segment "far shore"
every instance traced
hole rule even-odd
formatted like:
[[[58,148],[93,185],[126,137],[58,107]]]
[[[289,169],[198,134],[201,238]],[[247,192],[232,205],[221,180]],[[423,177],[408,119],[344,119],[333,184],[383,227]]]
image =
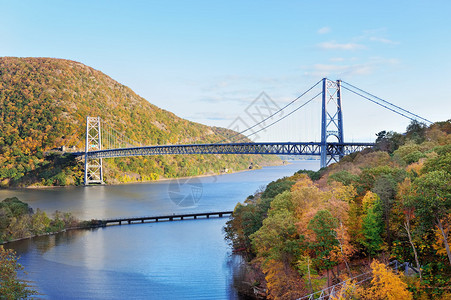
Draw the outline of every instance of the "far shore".
[[[194,178],[199,178],[217,176],[245,172],[261,169],[263,167],[287,165],[291,162],[286,160],[282,160],[278,163],[274,163],[261,165],[257,168],[249,169],[245,169],[228,172],[212,173],[205,174],[192,176],[188,176],[169,178],[164,177],[156,180],[144,181],[135,181],[123,182],[107,183],[103,185],[107,186],[114,186],[132,184],[145,184],[162,182],[166,181],[183,179]],[[3,188],[6,190],[34,189],[52,189],[74,187],[81,187],[76,185],[56,186],[48,186],[32,185],[34,186],[18,187],[13,187]]]

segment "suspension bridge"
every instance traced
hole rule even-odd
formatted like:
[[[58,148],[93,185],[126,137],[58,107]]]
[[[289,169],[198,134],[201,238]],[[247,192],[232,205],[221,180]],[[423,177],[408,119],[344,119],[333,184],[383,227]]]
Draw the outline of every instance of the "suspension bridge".
[[[208,143],[169,145],[143,145],[132,140],[121,133],[115,131],[109,123],[99,117],[87,117],[86,126],[85,152],[72,153],[77,156],[84,156],[85,166],[84,181],[85,185],[103,183],[103,165],[102,160],[106,158],[157,155],[221,154],[253,154],[278,155],[320,156],[320,167],[324,167],[333,162],[337,162],[344,156],[354,152],[373,147],[375,143],[367,142],[344,142],[342,104],[342,90],[346,90],[362,98],[380,106],[408,119],[430,124],[430,121],[344,81],[339,80],[335,81],[323,78],[302,94],[281,108],[276,109],[270,114],[244,130],[238,132],[234,135],[216,143]],[[320,142],[249,142],[249,138],[285,119],[319,97],[321,98],[321,137]],[[310,98],[312,91],[319,86],[321,91]],[[295,107],[291,111],[287,113],[289,109]]]

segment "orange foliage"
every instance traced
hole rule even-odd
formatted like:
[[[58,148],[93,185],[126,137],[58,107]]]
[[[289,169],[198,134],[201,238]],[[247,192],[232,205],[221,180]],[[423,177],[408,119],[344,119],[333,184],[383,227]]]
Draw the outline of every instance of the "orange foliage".
[[[268,299],[297,299],[306,294],[306,290],[302,281],[298,274],[288,265],[287,265],[282,262],[274,260],[271,260],[263,265],[263,271],[266,276],[265,278],[267,282],[268,294]]]
[[[409,172],[413,173],[420,174],[424,164],[424,160],[422,159],[420,159],[420,161],[411,164],[406,167],[406,171]]]

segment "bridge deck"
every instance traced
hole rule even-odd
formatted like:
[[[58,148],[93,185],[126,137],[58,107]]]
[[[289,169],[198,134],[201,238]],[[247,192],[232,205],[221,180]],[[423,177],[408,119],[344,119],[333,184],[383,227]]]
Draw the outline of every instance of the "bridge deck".
[[[99,221],[102,226],[111,225],[122,225],[122,223],[128,224],[141,223],[146,223],[164,221],[177,221],[181,220],[202,218],[219,217],[229,216],[233,214],[233,211],[222,211],[218,212],[208,212],[198,213],[178,214],[155,216],[132,217],[118,218],[107,219]]]
[[[117,157],[137,156],[158,155],[191,154],[248,154],[281,155],[321,155],[321,149],[323,145],[321,143],[313,142],[304,143],[304,142],[270,142],[266,143],[237,143],[215,144],[199,144],[177,145],[163,145],[125,148],[100,150],[87,152],[89,159],[95,159]],[[374,146],[374,143],[326,143],[326,149],[327,155],[334,156],[342,156]],[[72,155],[80,156],[85,154],[85,152],[77,152]]]

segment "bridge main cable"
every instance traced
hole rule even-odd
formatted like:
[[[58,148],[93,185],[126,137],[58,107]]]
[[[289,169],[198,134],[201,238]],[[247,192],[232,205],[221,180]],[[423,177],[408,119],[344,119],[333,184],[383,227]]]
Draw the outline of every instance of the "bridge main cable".
[[[306,91],[287,104],[283,107],[276,111],[276,112],[265,118],[259,122],[248,128],[236,134],[229,138],[224,139],[216,143],[220,144],[225,141],[230,140],[237,136],[243,135],[246,137],[248,137],[256,133],[253,133],[247,136],[243,134],[247,131],[250,130],[263,123],[270,119],[298,100],[309,92],[322,82],[322,79],[315,84]],[[309,100],[308,102],[304,104],[304,105],[311,101],[313,100]],[[243,137],[238,140],[238,141],[243,139]],[[276,124],[274,123],[269,126]],[[265,127],[266,128],[270,126]]]
[[[353,93],[370,101],[391,111],[400,115],[413,121],[418,119],[422,120],[427,123],[431,124],[434,123],[420,116],[400,107],[394,104],[380,98],[355,86],[344,81],[341,82],[349,86],[378,100],[386,104],[388,105],[385,105],[377,101],[366,96],[347,87],[342,85],[343,88]],[[388,106],[390,106],[397,108],[395,109]]]
[[[322,94],[322,91],[320,92],[309,100],[294,110],[268,125],[259,129],[259,130],[247,135],[247,137],[249,137],[260,132],[281,121],[292,114],[300,109],[315,99]],[[242,139],[242,138],[238,140],[238,141]]]

